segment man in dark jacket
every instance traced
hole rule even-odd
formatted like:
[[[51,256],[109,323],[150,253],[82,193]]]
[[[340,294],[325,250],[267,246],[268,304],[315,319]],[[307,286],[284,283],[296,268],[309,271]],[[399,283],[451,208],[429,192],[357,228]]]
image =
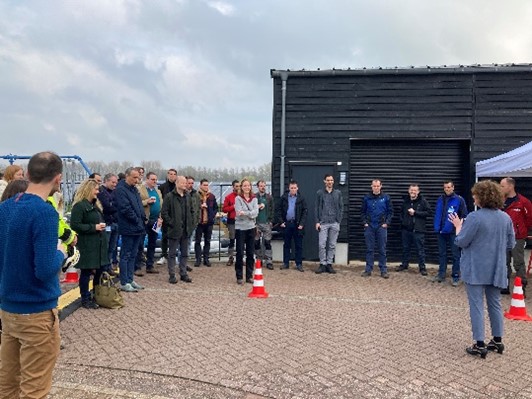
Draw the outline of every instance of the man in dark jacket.
[[[170,254],[175,254],[178,249],[181,255],[179,259],[179,270],[181,280],[188,283],[193,282],[187,273],[187,263],[189,244],[189,237],[195,226],[195,216],[191,197],[187,190],[187,179],[183,176],[178,176],[176,182],[176,188],[165,196],[161,213],[164,222],[167,226],[168,244]],[[168,259],[169,283],[174,284],[178,281],[175,274],[175,256],[170,256]]]
[[[513,266],[516,272],[516,276],[521,277],[524,292],[526,289],[527,283],[524,253],[528,231],[532,226],[532,202],[522,195],[517,193],[515,189],[515,180],[509,176],[500,181],[501,189],[505,197],[504,211],[509,215],[512,221],[514,229],[516,241],[515,247],[511,250],[507,252],[507,259],[508,279],[512,274],[512,259],[513,261]],[[500,291],[504,294],[510,294],[509,289]]]
[[[369,277],[372,272],[374,264],[375,247],[376,245],[379,257],[378,261],[381,274],[381,277],[387,279],[389,276],[387,270],[386,259],[387,230],[391,222],[393,214],[393,207],[390,198],[387,194],[382,193],[382,186],[381,181],[376,179],[371,182],[372,193],[367,195],[363,199],[361,213],[367,250],[366,255],[366,265],[365,270],[362,274],[363,277]]]
[[[302,195],[298,191],[298,183],[292,179],[289,184],[289,190],[282,195],[277,211],[277,218],[280,222],[280,227],[284,229],[283,262],[282,269],[288,269],[291,255],[291,244],[293,239],[295,246],[295,255],[296,269],[302,273],[304,270],[302,264],[302,243],[304,231],[308,210],[306,202]]]
[[[118,211],[118,229],[119,233],[122,237],[120,256],[120,275],[121,289],[126,292],[135,292],[143,287],[133,281],[136,257],[140,243],[145,234],[145,224],[146,218],[139,192],[136,187],[140,177],[139,171],[135,168],[128,168],[125,172],[125,179],[120,181],[117,186],[115,193],[115,200]]]
[[[426,276],[427,274],[425,262],[425,245],[426,221],[431,212],[430,205],[420,194],[420,190],[418,184],[411,184],[408,191],[409,195],[404,198],[400,217],[401,219],[401,225],[403,252],[402,261],[401,265],[396,268],[397,272],[408,270],[411,247],[413,243],[417,251],[419,266],[419,271],[421,275]]]
[[[451,248],[453,260],[452,271],[452,284],[454,287],[458,286],[460,275],[460,249],[455,245],[456,231],[454,226],[449,219],[449,214],[455,214],[461,219],[465,218],[468,213],[465,201],[462,197],[454,192],[454,183],[451,181],[446,181],[443,186],[444,194],[440,196],[436,204],[434,219],[434,230],[438,236],[439,262],[439,270],[437,275],[433,278],[433,282],[442,282],[446,279],[447,263],[447,251],[449,246]]]
[[[114,270],[118,264],[117,256],[118,230],[118,222],[117,215],[118,211],[115,202],[114,193],[117,185],[118,179],[116,175],[111,173],[109,173],[104,176],[104,182],[100,187],[100,191],[97,196],[102,206],[104,219],[106,225],[106,229],[108,240],[108,245],[109,261],[112,262],[113,269],[110,274],[114,274]]]
[[[204,240],[203,251],[203,264],[208,267],[212,266],[209,260],[210,250],[210,243],[215,219],[218,211],[218,207],[215,196],[209,190],[209,181],[203,178],[200,182],[200,186],[198,191],[199,207],[199,216],[195,234],[195,256],[196,260],[194,266],[199,267],[201,263],[202,249],[201,245],[202,235]]]
[[[159,187],[163,200],[166,196],[166,195],[174,190],[176,186],[177,170],[172,168],[167,171],[167,175],[166,182],[160,185]],[[163,221],[161,228],[162,237],[161,238],[161,256],[156,265],[163,265],[167,263],[168,253],[168,246],[167,227]]]

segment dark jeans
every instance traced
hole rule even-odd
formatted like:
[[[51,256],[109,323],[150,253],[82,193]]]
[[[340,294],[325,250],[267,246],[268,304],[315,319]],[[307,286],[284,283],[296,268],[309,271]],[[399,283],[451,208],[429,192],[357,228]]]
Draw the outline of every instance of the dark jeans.
[[[92,297],[89,291],[89,286],[90,278],[93,273],[93,269],[80,269],[79,286],[82,301],[88,300]],[[100,281],[100,277],[103,270],[100,268],[94,270],[93,286],[99,285]]]
[[[155,251],[156,247],[156,242],[158,234],[157,232],[153,231],[152,227],[158,220],[149,220],[145,227],[146,234],[148,238],[147,246],[146,261],[146,269],[153,269]]]
[[[297,224],[293,222],[287,222],[285,225],[284,234],[283,257],[283,265],[289,265],[290,258],[291,252],[291,244],[293,239],[295,246],[295,260],[296,266],[302,266],[302,250],[303,234],[303,230],[299,230]]]
[[[134,271],[142,269],[144,257],[144,250],[145,234],[142,234],[139,243],[138,242],[137,252],[135,256],[135,262]]]
[[[245,246],[246,262],[246,279],[250,279],[253,278],[254,261],[254,249],[255,229],[241,230],[235,230],[236,248],[236,255],[235,270],[237,279],[243,279],[243,264],[244,248]]]
[[[438,236],[439,260],[439,266],[438,277],[445,278],[447,270],[447,248],[450,247],[451,248],[453,261],[452,268],[452,278],[457,279],[460,275],[460,249],[454,243],[457,234],[452,233],[448,234],[443,234],[439,233]]]
[[[161,227],[162,236],[161,241],[161,258],[167,258],[168,256],[168,246],[169,246],[167,234],[168,229],[167,225],[163,223]]]
[[[203,257],[204,261],[209,260],[210,247],[210,243],[213,229],[213,225],[205,224],[198,224],[196,228],[195,235],[195,255],[196,261],[200,261],[202,256],[201,239],[203,235],[204,240],[203,253]]]
[[[410,231],[402,229],[402,248],[403,246],[402,265],[404,267],[408,267],[412,245],[416,245],[415,246],[417,253],[419,265],[419,270],[426,270],[425,261],[425,250],[424,246],[425,240],[425,233]]]
[[[387,267],[386,263],[387,259],[386,255],[387,233],[387,228],[383,228],[382,226],[374,227],[369,225],[365,229],[364,233],[367,251],[366,252],[366,264],[365,271],[370,272],[373,270],[375,253],[376,249],[378,253],[378,262],[381,273],[387,272]]]
[[[124,285],[133,281],[133,275],[135,268],[136,258],[138,253],[139,243],[143,241],[145,235],[122,235],[122,241],[120,253],[120,283]]]
[[[117,256],[118,255],[117,246],[119,236],[118,231],[118,224],[114,223],[110,225],[112,231],[108,232],[107,231],[108,243],[108,251],[109,261],[113,263],[114,264],[118,263]]]

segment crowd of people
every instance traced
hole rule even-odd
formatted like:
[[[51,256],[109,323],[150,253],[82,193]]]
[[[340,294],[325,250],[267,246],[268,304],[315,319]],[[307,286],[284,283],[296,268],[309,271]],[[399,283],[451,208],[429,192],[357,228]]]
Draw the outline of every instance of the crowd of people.
[[[0,397],[10,397],[19,391],[30,394],[49,391],[51,383],[51,374],[60,346],[57,312],[57,302],[60,294],[59,275],[62,265],[74,246],[79,250],[80,288],[82,306],[88,309],[99,308],[89,288],[90,279],[97,286],[103,271],[116,276],[118,263],[120,287],[123,292],[137,292],[144,287],[134,279],[148,273],[159,273],[156,265],[168,265],[168,283],[193,282],[188,273],[193,269],[187,263],[190,240],[194,239],[194,267],[211,266],[209,256],[212,231],[219,209],[215,196],[209,191],[209,180],[201,179],[197,191],[192,176],[179,176],[175,169],[169,169],[164,183],[159,186],[156,174],[139,167],[130,167],[122,175],[94,173],[81,183],[75,193],[69,226],[60,214],[61,197],[57,195],[61,184],[62,162],[55,153],[44,152],[33,155],[28,164],[26,174],[20,166],[12,165],[7,168],[0,183],[2,202],[0,206],[0,304],[2,311],[2,335],[0,355]],[[454,192],[453,181],[443,182],[443,194],[437,199],[434,214],[429,203],[423,197],[417,184],[411,184],[401,207],[403,258],[396,272],[408,270],[411,248],[416,247],[420,275],[427,275],[425,260],[425,238],[427,217],[434,216],[434,231],[438,234],[439,268],[433,282],[444,282],[447,272],[447,249],[453,250],[451,284],[456,287],[460,280],[464,282],[469,302],[474,344],[466,349],[469,354],[485,357],[488,350],[504,353],[501,293],[507,292],[513,267],[526,288],[524,248],[528,230],[532,225],[532,205],[528,199],[516,192],[514,179],[507,177],[499,182],[483,181],[473,185],[472,194],[477,211],[469,213],[464,199]],[[313,222],[307,222],[309,210],[296,181],[290,181],[286,192],[276,201],[266,190],[266,181],[257,181],[255,193],[250,180],[232,181],[233,191],[223,199],[222,211],[226,213],[230,241],[227,265],[234,267],[237,284],[252,283],[255,256],[260,256],[268,269],[274,269],[271,243],[273,226],[278,225],[283,230],[284,242],[281,269],[289,269],[293,254],[296,270],[304,272],[302,238],[308,223],[318,232],[319,265],[315,273],[336,273],[334,266],[336,245],[344,212],[342,192],[334,187],[334,175],[328,174],[323,177],[323,188],[317,191]],[[382,182],[376,179],[371,182],[371,191],[362,201],[361,218],[366,244],[366,264],[362,277],[371,277],[376,255],[381,278],[389,278],[386,253],[387,233],[393,214],[392,200],[382,189]],[[484,327],[484,295],[487,302],[493,337],[486,346]],[[159,230],[162,234],[160,259],[155,263],[155,248]],[[17,269],[9,264],[17,258]]]

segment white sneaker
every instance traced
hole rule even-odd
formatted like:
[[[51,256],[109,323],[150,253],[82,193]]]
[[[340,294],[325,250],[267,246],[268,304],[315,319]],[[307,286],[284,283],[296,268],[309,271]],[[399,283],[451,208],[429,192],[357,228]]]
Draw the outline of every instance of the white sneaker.
[[[166,265],[167,263],[167,259],[165,257],[161,257],[156,263],[158,265]]]
[[[120,285],[120,289],[125,292],[137,292],[139,291],[135,288],[129,283],[128,283],[124,285]]]
[[[133,280],[130,284],[132,288],[139,290],[144,289],[144,287],[134,281]]]

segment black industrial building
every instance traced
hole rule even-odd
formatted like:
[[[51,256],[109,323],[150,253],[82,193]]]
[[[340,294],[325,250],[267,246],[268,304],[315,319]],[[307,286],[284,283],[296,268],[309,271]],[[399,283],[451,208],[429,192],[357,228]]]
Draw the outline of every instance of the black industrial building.
[[[360,219],[362,196],[370,191],[371,180],[378,178],[383,182],[383,191],[391,195],[395,210],[392,226],[389,231],[388,258],[397,261],[401,255],[399,217],[400,206],[411,182],[419,183],[422,193],[434,207],[445,180],[454,180],[456,192],[463,196],[471,207],[470,188],[475,180],[475,163],[509,151],[532,140],[532,65],[504,65],[423,67],[384,69],[324,70],[308,71],[272,70],[273,86],[273,140],[272,185],[273,194],[277,197],[285,190],[290,179],[296,179],[311,208],[304,243],[304,253],[307,260],[317,259],[317,234],[312,227],[314,223],[314,199],[316,190],[322,187],[324,172],[331,172],[335,177],[336,185],[343,193],[347,207],[338,243],[348,244],[348,259],[365,259],[363,228]],[[428,261],[437,260],[437,240],[433,233],[427,235]],[[520,180],[521,190],[532,194],[530,181]],[[428,222],[428,229],[432,232],[432,217]]]

